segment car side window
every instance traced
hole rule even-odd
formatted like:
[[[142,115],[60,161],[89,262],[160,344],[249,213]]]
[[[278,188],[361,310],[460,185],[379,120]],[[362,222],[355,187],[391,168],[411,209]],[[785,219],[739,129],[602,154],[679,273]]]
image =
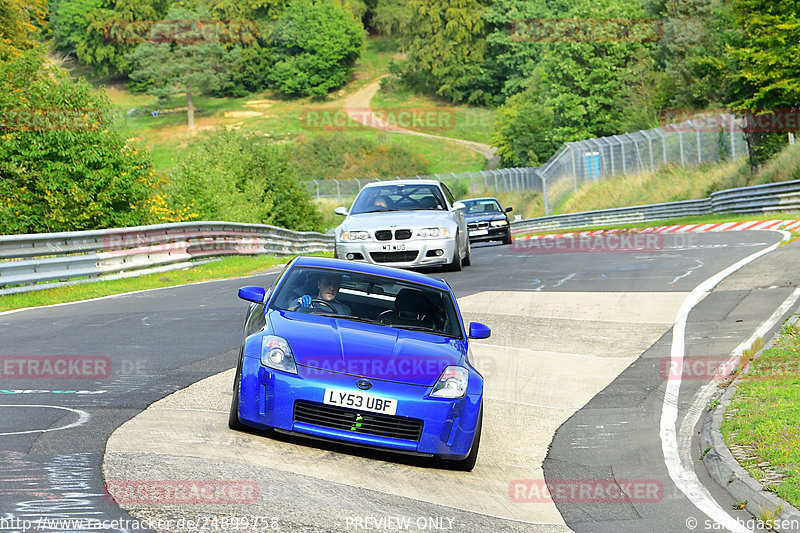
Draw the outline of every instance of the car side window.
[[[245,336],[248,336],[262,329],[265,325],[264,304],[258,304],[252,303],[249,316],[245,325]]]

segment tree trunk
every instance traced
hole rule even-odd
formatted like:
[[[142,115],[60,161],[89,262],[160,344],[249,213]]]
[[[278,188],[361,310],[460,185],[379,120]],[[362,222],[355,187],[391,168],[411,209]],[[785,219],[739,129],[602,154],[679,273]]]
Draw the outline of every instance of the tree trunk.
[[[187,99],[188,121],[188,126],[190,130],[194,130],[194,108],[192,94],[190,84],[187,83],[186,88]]]

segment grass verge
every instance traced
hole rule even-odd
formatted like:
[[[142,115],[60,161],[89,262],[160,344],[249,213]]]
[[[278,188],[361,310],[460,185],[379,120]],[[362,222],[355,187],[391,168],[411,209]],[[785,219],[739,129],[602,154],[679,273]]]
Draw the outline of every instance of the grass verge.
[[[766,488],[796,507],[800,506],[800,415],[800,321],[784,324],[781,333],[775,344],[752,361],[749,373],[740,380],[722,425],[722,432],[728,446],[740,446],[746,452],[737,460],[756,479],[765,480]]]
[[[0,311],[70,302],[142,290],[167,287],[203,281],[233,278],[257,274],[275,266],[287,263],[292,258],[287,256],[237,256],[225,258],[192,268],[152,274],[132,278],[85,283],[23,293],[0,296]],[[333,254],[310,254],[331,256]]]

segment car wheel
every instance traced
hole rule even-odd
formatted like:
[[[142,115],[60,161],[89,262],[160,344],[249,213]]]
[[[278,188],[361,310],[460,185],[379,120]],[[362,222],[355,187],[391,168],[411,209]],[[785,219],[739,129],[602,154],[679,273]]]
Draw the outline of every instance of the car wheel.
[[[234,383],[233,396],[231,403],[229,415],[228,425],[230,429],[242,431],[248,428],[240,422],[238,414],[239,408],[240,389],[241,371],[237,366],[237,371]]]
[[[512,242],[511,234],[509,229],[502,241],[503,244],[506,245],[510,245]]]
[[[462,262],[463,267],[464,266],[470,266],[471,264],[471,245],[469,240],[467,240],[466,253],[465,257]]]
[[[465,459],[457,461],[452,461],[451,466],[452,469],[463,471],[472,471],[476,463],[478,454],[481,435],[483,413],[482,406],[480,410],[476,429],[469,455]]]
[[[445,271],[457,272],[462,270],[462,263],[460,250],[459,243],[459,237],[457,233],[456,240],[456,244],[454,252],[454,256],[451,262],[444,267]]]

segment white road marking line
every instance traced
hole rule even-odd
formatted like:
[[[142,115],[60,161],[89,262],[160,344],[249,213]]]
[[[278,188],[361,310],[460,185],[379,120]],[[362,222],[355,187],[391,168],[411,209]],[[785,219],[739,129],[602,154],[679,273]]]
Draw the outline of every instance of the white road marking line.
[[[688,314],[697,303],[722,280],[751,262],[776,249],[782,243],[778,242],[737,262],[704,281],[694,289],[684,301],[679,310],[673,328],[670,368],[677,368],[674,379],[668,379],[662,407],[660,423],[660,435],[665,463],[670,476],[678,489],[702,512],[717,523],[734,533],[749,533],[749,530],[727,513],[713,498],[699,480],[691,465],[683,464],[679,450],[677,430],[678,405],[685,348],[685,331]],[[790,234],[781,230],[783,237],[782,242],[788,240]]]
[[[717,389],[719,384],[716,380],[704,385],[696,394],[694,402],[684,418],[679,431],[680,443],[680,456],[684,466],[693,465],[692,458],[691,442],[695,427],[711,397]],[[800,288],[796,288],[776,310],[749,338],[738,345],[733,351],[728,361],[719,366],[726,368],[734,368],[733,363],[740,358],[744,351],[750,348],[758,338],[763,338],[767,333],[800,298]]]
[[[61,427],[12,432],[0,433],[0,436],[19,435],[37,433],[42,433],[63,430],[80,426],[86,423],[90,418],[90,414],[84,411],[60,406],[46,405],[12,404],[8,404],[4,405],[0,405],[0,410],[4,407],[17,408],[49,408],[68,411],[77,414],[79,418],[76,422]]]

